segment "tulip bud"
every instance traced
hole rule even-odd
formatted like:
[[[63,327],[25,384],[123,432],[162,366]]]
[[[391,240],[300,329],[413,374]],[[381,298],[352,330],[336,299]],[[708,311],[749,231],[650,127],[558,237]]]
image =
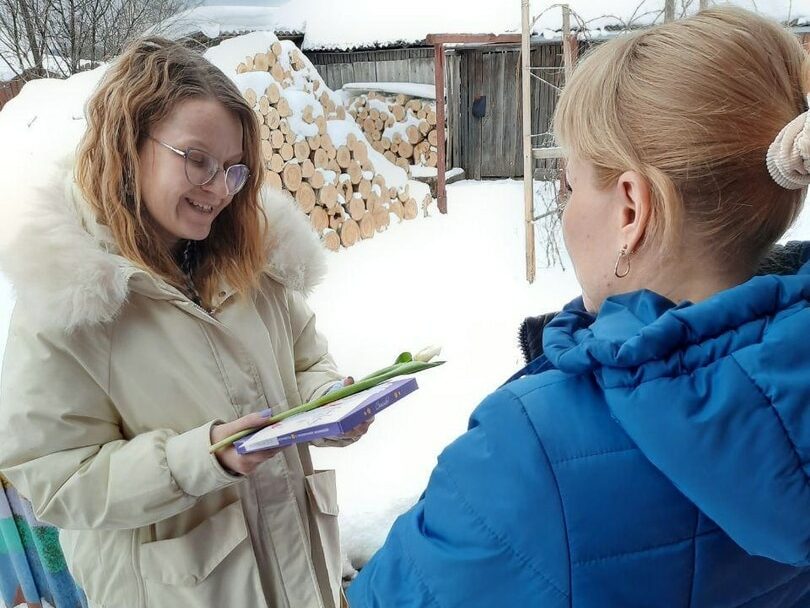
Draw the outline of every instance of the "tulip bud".
[[[426,363],[430,362],[433,358],[437,357],[441,352],[441,347],[434,345],[426,348],[420,351],[414,355],[413,360]]]

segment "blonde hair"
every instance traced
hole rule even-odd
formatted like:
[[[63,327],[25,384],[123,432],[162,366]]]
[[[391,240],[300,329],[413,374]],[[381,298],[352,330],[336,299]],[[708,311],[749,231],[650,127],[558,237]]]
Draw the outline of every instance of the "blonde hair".
[[[554,120],[555,136],[568,153],[595,164],[599,188],[614,184],[623,171],[635,170],[645,177],[650,186],[654,214],[642,245],[653,244],[666,254],[676,254],[679,241],[701,254],[710,254],[719,265],[745,263],[753,268],[768,248],[783,234],[798,215],[806,190],[784,190],[769,176],[765,160],[768,147],[782,128],[807,109],[804,95],[810,82],[807,58],[797,39],[776,22],[739,8],[724,7],[705,10],[692,17],[617,38],[596,48],[581,62],[560,98]]]
[[[255,114],[229,78],[201,55],[178,43],[154,37],[137,40],[130,44],[110,67],[86,107],[87,130],[78,148],[75,172],[77,182],[100,222],[109,228],[123,256],[182,290],[186,288],[184,276],[170,249],[160,237],[156,224],[142,203],[137,150],[154,125],[169,115],[180,102],[195,98],[214,99],[240,119],[243,131],[243,163],[249,167],[250,175],[245,186],[215,220],[208,238],[196,243],[195,284],[204,305],[208,306],[222,279],[237,291],[245,292],[254,287],[266,262],[266,225],[260,202],[260,191],[264,178],[264,168],[260,158],[260,136]]]

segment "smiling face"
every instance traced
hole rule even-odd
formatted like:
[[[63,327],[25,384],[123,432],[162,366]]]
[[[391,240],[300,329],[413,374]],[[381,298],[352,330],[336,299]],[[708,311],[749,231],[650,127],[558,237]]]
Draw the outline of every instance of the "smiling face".
[[[228,195],[225,184],[224,169],[243,160],[243,130],[238,116],[226,109],[220,102],[210,99],[188,99],[179,103],[167,117],[153,126],[148,135],[155,139],[145,138],[139,148],[140,187],[143,204],[159,228],[161,237],[170,248],[174,248],[180,240],[203,240],[209,235],[214,220],[231,202],[233,197]],[[209,184],[197,187],[188,181],[185,170],[186,159],[153,140],[158,140],[182,151],[193,148],[206,152],[220,163],[219,171]]]

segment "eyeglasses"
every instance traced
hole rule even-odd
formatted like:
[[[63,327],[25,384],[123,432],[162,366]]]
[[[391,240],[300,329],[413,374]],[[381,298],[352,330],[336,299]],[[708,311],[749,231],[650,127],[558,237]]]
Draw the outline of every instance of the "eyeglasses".
[[[196,186],[204,186],[210,184],[218,175],[220,168],[218,160],[205,152],[194,148],[188,148],[184,151],[174,147],[153,137],[149,136],[152,140],[185,159],[185,173],[189,182]],[[235,164],[224,169],[226,190],[229,197],[236,194],[244,187],[250,174],[249,168],[243,164]]]

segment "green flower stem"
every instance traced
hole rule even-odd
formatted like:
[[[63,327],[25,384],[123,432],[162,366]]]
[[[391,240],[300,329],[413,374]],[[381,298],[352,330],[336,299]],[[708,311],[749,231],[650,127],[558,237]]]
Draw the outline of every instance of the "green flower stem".
[[[377,371],[361,379],[359,382],[365,382],[385,375],[396,369],[400,368],[402,364],[399,363]]]
[[[237,440],[242,438],[263,428],[300,413],[309,411],[376,386],[397,376],[412,374],[443,364],[443,361],[433,362],[408,361],[408,362],[399,363],[379,371],[354,384],[342,387],[319,398],[291,409],[269,418],[265,424],[238,432],[218,442],[210,447],[210,452],[214,453],[233,444]]]
[[[402,352],[397,358],[394,364],[385,368],[376,371],[363,378],[361,381],[369,380],[386,374],[399,367],[404,363],[408,363],[414,360],[410,352]]]

